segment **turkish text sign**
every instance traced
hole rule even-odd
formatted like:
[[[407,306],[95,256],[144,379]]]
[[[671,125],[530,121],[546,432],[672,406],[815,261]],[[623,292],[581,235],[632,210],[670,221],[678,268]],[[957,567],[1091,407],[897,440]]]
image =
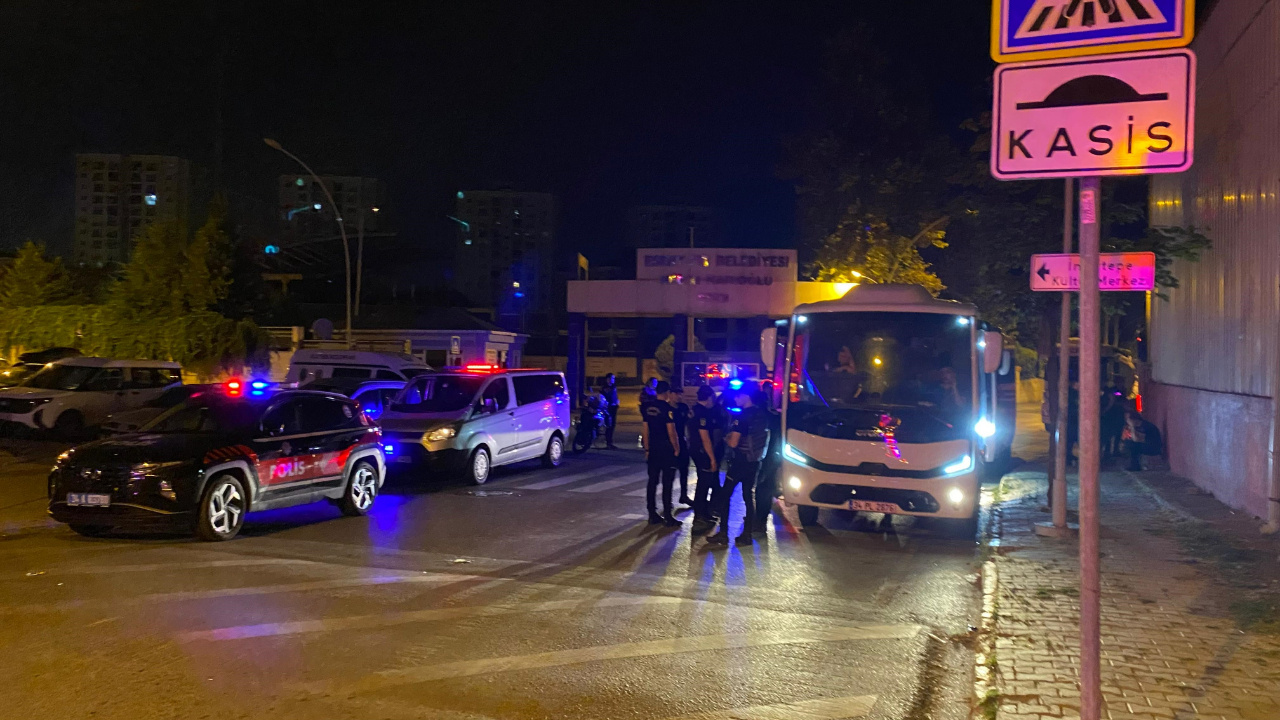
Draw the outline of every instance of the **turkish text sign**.
[[[1195,78],[1195,55],[1187,49],[1094,58],[1042,61],[998,66],[994,84],[991,168],[993,176],[1001,180],[1070,177],[1173,173],[1189,170],[1193,159]]]
[[[1155,288],[1155,254],[1150,252],[1130,253],[1104,253],[1100,255],[1099,270],[1099,289],[1106,291],[1149,291]],[[1038,254],[1032,256],[1030,285],[1033,291],[1079,291],[1080,258],[1078,254]]]
[[[1194,0],[992,0],[991,57],[998,62],[1033,60],[1182,47],[1191,42],[1194,25]]]

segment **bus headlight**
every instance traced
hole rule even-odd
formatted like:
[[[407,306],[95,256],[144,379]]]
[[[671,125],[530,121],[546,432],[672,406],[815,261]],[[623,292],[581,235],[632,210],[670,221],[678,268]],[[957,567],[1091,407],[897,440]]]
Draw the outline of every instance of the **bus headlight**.
[[[943,471],[945,475],[952,475],[967,472],[973,468],[973,460],[971,455],[966,455],[959,460],[951,464],[944,467]]]
[[[806,466],[810,464],[810,459],[805,455],[794,448],[788,443],[784,443],[782,451],[784,458],[791,462]]]
[[[964,494],[962,490],[958,488],[951,488],[948,492],[948,500],[954,505],[960,505],[964,499]]]
[[[994,423],[986,418],[982,418],[975,424],[974,429],[978,436],[984,439],[992,437],[996,432],[996,427]]]
[[[802,481],[797,477],[794,476],[788,479],[788,487],[792,490],[797,491],[801,490],[802,486]]]

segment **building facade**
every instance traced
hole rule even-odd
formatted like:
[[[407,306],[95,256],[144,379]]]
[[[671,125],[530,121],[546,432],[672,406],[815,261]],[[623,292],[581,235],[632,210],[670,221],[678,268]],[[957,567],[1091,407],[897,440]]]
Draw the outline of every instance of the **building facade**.
[[[492,309],[498,324],[509,330],[525,333],[555,333],[556,263],[556,238],[557,208],[555,199],[551,194],[500,190],[496,191],[461,191],[457,193],[456,214],[459,241],[455,265],[455,286],[475,307]]]
[[[627,215],[626,237],[629,248],[723,247],[727,236],[724,214],[718,210],[710,207],[651,205],[630,208]]]
[[[1172,470],[1191,479],[1232,507],[1280,522],[1280,465],[1275,460],[1280,370],[1280,90],[1280,4],[1265,0],[1235,0],[1217,3],[1192,45],[1198,56],[1195,166],[1187,173],[1152,178],[1149,215],[1154,226],[1194,227],[1211,238],[1214,245],[1199,262],[1177,262],[1173,269],[1182,286],[1167,292],[1167,300],[1152,297],[1150,325],[1151,381],[1145,395],[1150,418],[1162,428]]]
[[[349,233],[357,232],[362,223],[365,232],[378,232],[381,206],[385,197],[385,187],[382,181],[372,178],[324,175],[318,177],[324,188],[308,175],[281,175],[278,186],[278,214],[286,229],[296,239],[338,236],[337,218],[342,217]],[[326,196],[325,189],[331,193],[338,208],[335,212]]]
[[[161,220],[177,221],[186,229],[190,208],[190,169],[188,160],[172,156],[103,154],[91,153],[76,155],[75,214],[73,261],[78,264],[101,265],[127,262],[134,239],[152,223]]]

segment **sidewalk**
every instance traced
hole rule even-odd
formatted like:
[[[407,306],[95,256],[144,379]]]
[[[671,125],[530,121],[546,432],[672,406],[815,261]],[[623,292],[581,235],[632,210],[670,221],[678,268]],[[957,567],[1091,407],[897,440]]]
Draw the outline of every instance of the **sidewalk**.
[[[1166,474],[1107,471],[1101,482],[1103,718],[1280,720],[1280,540],[1258,536],[1256,521],[1233,514],[1211,499],[1191,491],[1189,483]],[[1005,720],[1078,717],[1078,567],[1076,542],[1041,538],[1032,531],[1035,523],[1050,519],[1044,503],[1046,481],[1044,472],[1029,471],[1007,474],[997,492],[991,556],[984,585],[989,615],[983,622],[991,653],[980,660],[991,681],[980,714]]]

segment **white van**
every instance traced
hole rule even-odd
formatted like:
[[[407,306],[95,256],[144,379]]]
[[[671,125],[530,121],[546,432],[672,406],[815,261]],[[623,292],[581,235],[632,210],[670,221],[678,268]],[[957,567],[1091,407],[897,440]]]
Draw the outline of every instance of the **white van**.
[[[16,423],[34,429],[53,429],[66,436],[76,436],[86,428],[100,425],[110,414],[137,408],[161,395],[167,389],[181,384],[181,366],[176,362],[141,360],[114,360],[92,357],[72,357],[50,363],[17,386],[0,390],[0,422]]]
[[[488,481],[492,467],[540,458],[545,467],[556,467],[561,463],[565,440],[570,431],[570,405],[563,374],[544,370],[505,370],[488,366],[470,366],[464,369],[428,373],[410,380],[378,420],[383,430],[384,448],[388,464],[424,464],[437,471],[449,473],[460,471],[475,485]]]
[[[356,379],[394,380],[403,381],[430,371],[432,367],[409,355],[353,350],[313,349],[299,349],[292,355],[284,383],[295,383],[300,386],[317,379],[341,378]]]

